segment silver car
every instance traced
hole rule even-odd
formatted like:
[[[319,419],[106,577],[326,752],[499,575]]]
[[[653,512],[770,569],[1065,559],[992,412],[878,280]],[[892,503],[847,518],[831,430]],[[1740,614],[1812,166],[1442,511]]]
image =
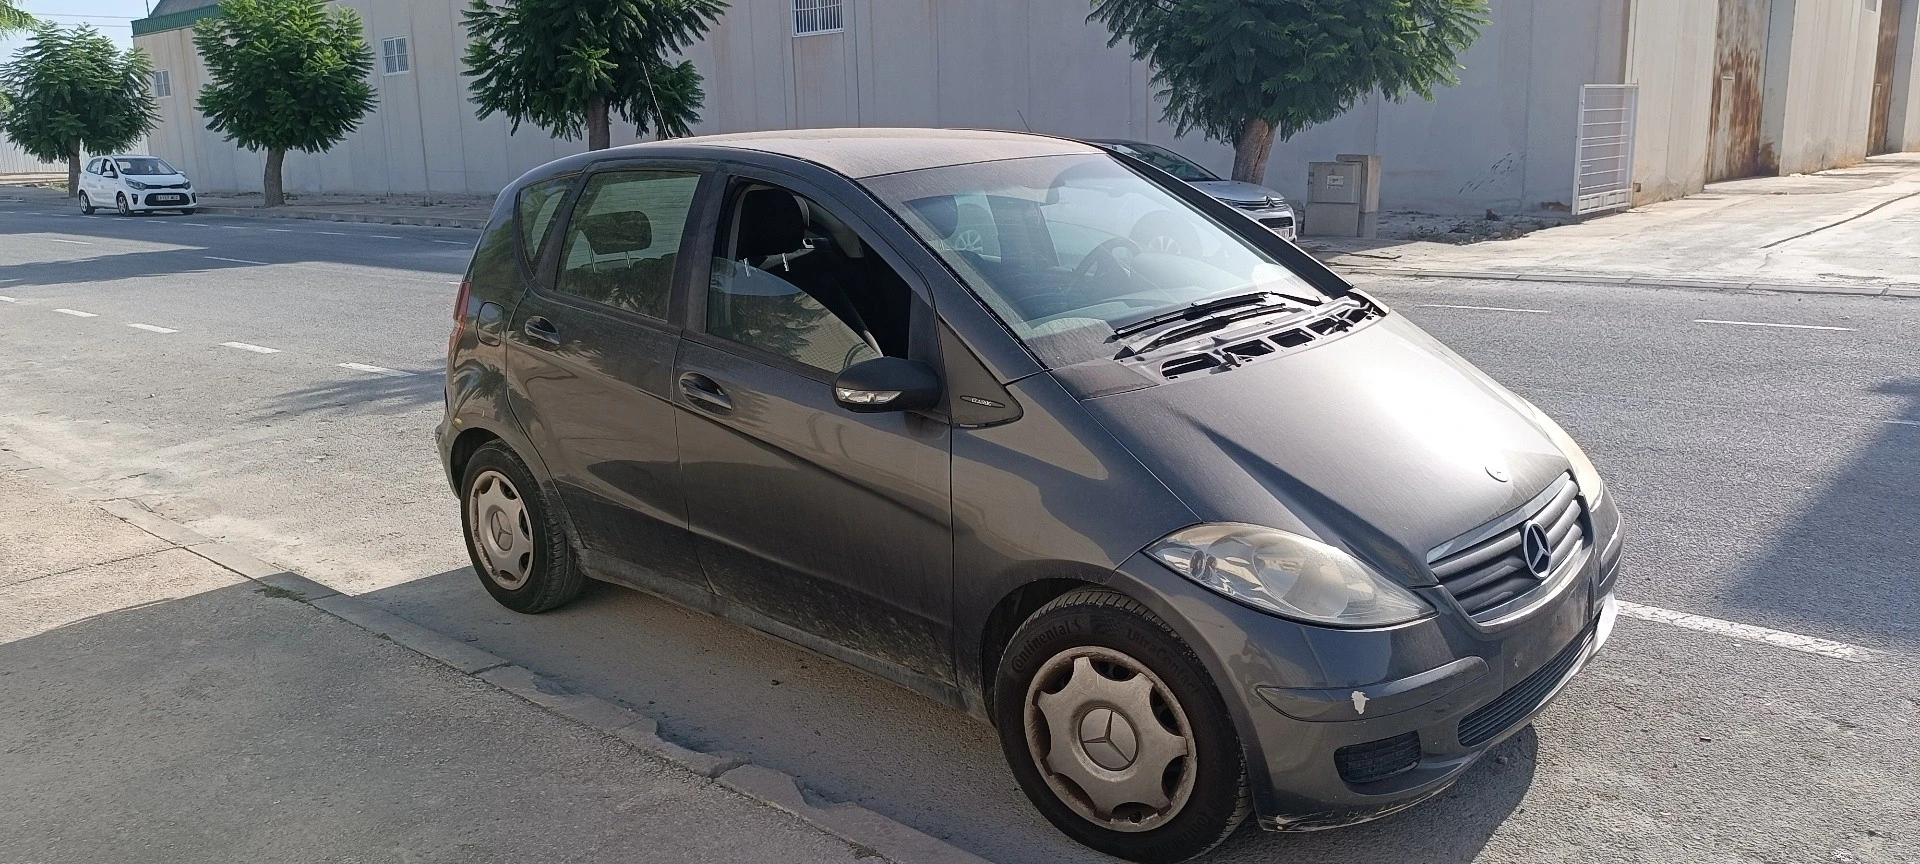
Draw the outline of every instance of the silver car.
[[[1123,140],[1095,140],[1088,143],[1143,161],[1205,192],[1214,198],[1241,210],[1267,228],[1287,240],[1295,240],[1297,235],[1297,216],[1281,193],[1260,185],[1220,178],[1196,163],[1166,148],[1142,142]]]

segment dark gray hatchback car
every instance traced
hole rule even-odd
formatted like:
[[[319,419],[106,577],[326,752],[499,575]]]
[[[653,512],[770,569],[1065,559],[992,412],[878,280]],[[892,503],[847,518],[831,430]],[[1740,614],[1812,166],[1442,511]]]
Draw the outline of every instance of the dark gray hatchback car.
[[[501,194],[456,305],[439,442],[482,584],[505,606],[532,614],[569,602],[590,577],[648,590],[842,660],[995,723],[1014,777],[1050,822],[1081,843],[1135,861],[1176,861],[1209,850],[1252,812],[1268,830],[1316,830],[1376,818],[1430,797],[1542,710],[1608,637],[1620,551],[1617,509],[1589,460],[1550,418],[1242,213],[1140,161],[1075,142],[1031,135],[927,130],[824,130],[687,139],[581,154],[533,170]]]

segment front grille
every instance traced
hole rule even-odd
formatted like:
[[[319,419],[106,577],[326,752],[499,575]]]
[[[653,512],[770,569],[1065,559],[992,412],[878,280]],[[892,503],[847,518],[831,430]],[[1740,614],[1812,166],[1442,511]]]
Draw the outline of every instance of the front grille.
[[[1504,693],[1493,702],[1474,711],[1460,721],[1457,737],[1463,747],[1474,747],[1493,739],[1539,707],[1569,674],[1582,655],[1589,641],[1589,634],[1584,634],[1546,665]]]
[[[1524,526],[1532,522],[1544,528],[1552,554],[1549,576],[1572,560],[1588,540],[1582,504],[1578,496],[1578,489],[1570,474],[1565,474],[1526,507],[1434,549],[1429,556],[1431,569],[1437,579],[1468,614],[1479,620],[1499,615],[1499,608],[1546,585],[1548,579],[1534,576],[1522,558]]]
[[[1240,209],[1257,211],[1271,209],[1279,205],[1281,202],[1275,199],[1269,198],[1258,201],[1236,201],[1231,203]]]
[[[1409,732],[1396,737],[1339,748],[1335,753],[1336,766],[1342,779],[1351,784],[1363,784],[1379,781],[1413,769],[1419,761],[1420,747],[1417,732]]]

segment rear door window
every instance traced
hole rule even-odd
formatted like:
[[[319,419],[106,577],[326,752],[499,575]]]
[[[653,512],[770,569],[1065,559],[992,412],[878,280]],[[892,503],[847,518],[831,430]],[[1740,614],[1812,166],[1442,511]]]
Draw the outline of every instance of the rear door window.
[[[520,191],[517,204],[522,244],[526,259],[530,265],[540,260],[555,217],[577,176],[567,176],[529,185]]]
[[[554,287],[557,291],[656,319],[666,320],[682,238],[700,180],[699,173],[679,171],[639,171],[619,170],[593,174],[570,217],[561,251],[561,267]]]

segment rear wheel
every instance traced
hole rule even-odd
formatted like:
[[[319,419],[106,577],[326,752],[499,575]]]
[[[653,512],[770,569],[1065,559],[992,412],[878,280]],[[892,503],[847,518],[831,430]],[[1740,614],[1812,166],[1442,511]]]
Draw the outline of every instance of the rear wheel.
[[[1100,852],[1139,862],[1177,862],[1202,854],[1229,836],[1252,811],[1241,748],[1217,688],[1189,647],[1146,607],[1117,592],[1090,588],[1070,592],[1036,611],[1012,638],[996,676],[995,713],[1003,749],[1016,778],[1036,807],[1064,834]]]
[[[515,452],[497,440],[480,448],[470,457],[461,487],[463,524],[473,565],[487,591],[501,604],[520,613],[540,613],[571,602],[582,593],[586,581],[559,515],[547,504],[535,478]]]
[[[96,211],[87,193],[83,191],[78,194],[80,206],[84,215],[93,215]]]

